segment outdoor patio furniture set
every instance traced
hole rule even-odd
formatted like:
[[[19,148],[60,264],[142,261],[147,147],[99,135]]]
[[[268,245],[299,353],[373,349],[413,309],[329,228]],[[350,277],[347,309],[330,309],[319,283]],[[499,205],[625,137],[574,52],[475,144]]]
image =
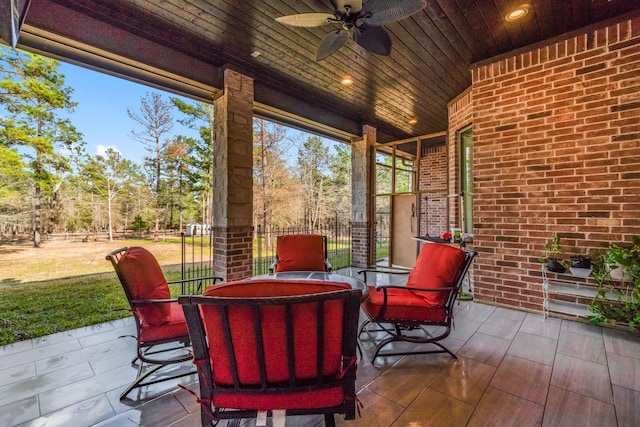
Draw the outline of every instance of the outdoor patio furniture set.
[[[323,414],[326,426],[335,426],[334,414],[342,414],[346,420],[355,419],[358,400],[355,387],[358,344],[359,338],[377,341],[371,360],[390,355],[446,353],[455,358],[455,354],[440,343],[451,331],[453,307],[464,278],[476,254],[450,245],[431,243],[423,245],[413,270],[403,272],[409,276],[406,286],[366,286],[367,274],[379,274],[378,270],[362,269],[363,281],[333,273],[326,257],[326,238],[318,235],[294,235],[277,238],[276,259],[270,274],[239,281],[223,282],[217,277],[191,279],[181,282],[201,291],[198,295],[186,294],[172,300],[168,283],[154,255],[142,247],[122,248],[107,254],[127,295],[137,328],[137,352],[131,363],[138,364],[138,376],[120,395],[122,401],[133,389],[194,373],[193,369],[168,376],[158,375],[159,368],[193,360],[199,380],[199,394],[191,390],[200,404],[202,425],[215,425],[217,420],[227,419],[231,425],[239,425],[241,419],[256,418],[257,425],[264,425],[270,415],[274,426],[283,425],[287,415]],[[397,341],[422,344],[410,352],[384,352],[384,348]],[[367,317],[359,328],[360,308]],[[209,283],[205,290],[197,288],[201,283]]]

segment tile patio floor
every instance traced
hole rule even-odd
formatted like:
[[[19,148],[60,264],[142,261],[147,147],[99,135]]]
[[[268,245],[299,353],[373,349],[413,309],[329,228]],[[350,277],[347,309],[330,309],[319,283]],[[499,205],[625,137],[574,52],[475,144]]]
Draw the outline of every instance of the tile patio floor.
[[[458,361],[444,355],[405,356],[379,360],[374,367],[368,360],[359,361],[358,378],[359,399],[363,404],[362,417],[348,422],[336,417],[339,426],[519,426],[640,426],[640,335],[554,318],[471,302],[461,302],[457,307],[454,331],[446,340],[450,349],[457,353]],[[134,351],[134,339],[118,337],[136,332],[131,318],[75,330],[0,347],[0,426],[195,426],[200,424],[199,406],[191,394],[175,386],[179,381],[197,392],[196,376],[190,376],[132,391],[126,401],[119,401],[118,396],[136,375],[130,364]],[[323,424],[321,417],[288,417],[287,426],[314,426]],[[370,344],[365,338],[361,343],[366,353]],[[248,420],[245,425],[254,426],[255,420]]]

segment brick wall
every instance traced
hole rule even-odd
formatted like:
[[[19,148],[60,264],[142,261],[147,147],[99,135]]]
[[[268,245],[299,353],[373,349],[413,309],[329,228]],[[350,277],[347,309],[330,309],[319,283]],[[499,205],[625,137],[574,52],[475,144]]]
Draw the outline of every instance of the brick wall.
[[[472,88],[450,105],[450,168],[458,166],[456,135],[462,127],[472,122],[474,135],[474,248],[481,255],[476,259],[473,277],[475,299],[526,310],[542,311],[541,271],[538,257],[544,254],[544,243],[558,232],[567,253],[588,253],[605,243],[629,241],[632,235],[640,235],[640,18],[635,18],[611,26],[595,30],[494,61],[476,65],[472,71]],[[457,172],[452,172],[452,185],[457,186]]]
[[[214,275],[222,277],[226,281],[241,280],[253,275],[253,252],[252,247],[253,231],[253,227],[213,227],[213,244],[215,256],[214,259]]]
[[[351,254],[352,260],[352,265],[356,267],[369,267],[371,264],[371,260],[376,258],[371,252],[372,250],[370,235],[370,222],[352,222],[351,226],[352,236],[351,240],[352,244],[352,250]]]
[[[448,192],[447,169],[448,165],[447,158],[447,146],[443,144],[429,147],[421,153],[419,169],[420,170],[419,183],[419,191],[421,192],[420,203],[420,220],[419,229],[421,235],[425,235],[438,236],[452,228],[448,221]]]

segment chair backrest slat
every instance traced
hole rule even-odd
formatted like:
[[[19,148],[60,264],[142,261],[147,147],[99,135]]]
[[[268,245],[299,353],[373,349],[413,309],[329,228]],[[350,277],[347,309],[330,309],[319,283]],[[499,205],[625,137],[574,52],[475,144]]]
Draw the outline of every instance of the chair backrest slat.
[[[214,286],[206,291],[204,296],[187,295],[179,297],[179,302],[183,307],[192,339],[200,383],[201,413],[207,424],[214,418],[250,418],[253,411],[268,409],[295,409],[297,414],[309,412],[314,414],[341,413],[348,419],[355,418],[355,350],[361,292],[341,283],[276,281],[259,282],[255,281],[233,282]]]
[[[317,371],[316,376],[319,384],[323,384],[323,380],[324,364],[323,366],[324,358],[324,314],[325,312],[324,301],[319,301],[316,307],[317,313],[316,317],[318,318],[316,329],[317,327],[316,362],[316,367]]]
[[[267,371],[265,357],[265,352],[264,341],[262,333],[260,307],[258,306],[253,306],[252,308],[253,318],[252,316],[254,332],[256,336],[257,348],[257,357],[262,390],[267,390]]]
[[[292,388],[296,386],[295,363],[294,334],[293,309],[291,304],[286,304],[285,309],[286,340],[287,365],[289,377],[289,383]]]
[[[222,306],[220,314],[221,314],[221,319],[222,327],[224,332],[223,336],[225,341],[225,347],[230,365],[231,365],[231,373],[233,377],[233,383],[235,388],[240,389],[240,382],[238,370],[238,366],[235,354],[234,347],[232,340],[232,335],[230,323],[229,319],[229,315],[228,306]],[[217,348],[216,351],[220,351]]]

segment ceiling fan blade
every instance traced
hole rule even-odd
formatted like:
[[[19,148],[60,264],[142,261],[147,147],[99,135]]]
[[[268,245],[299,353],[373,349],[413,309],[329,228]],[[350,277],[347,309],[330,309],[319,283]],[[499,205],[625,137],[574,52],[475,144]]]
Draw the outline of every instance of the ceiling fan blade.
[[[401,20],[417,12],[426,6],[426,0],[369,0],[364,4],[360,14],[364,23],[371,26],[380,26],[384,24]]]
[[[319,27],[330,23],[330,20],[335,20],[334,15],[327,13],[302,13],[304,14],[299,14],[283,16],[275,18],[276,21],[286,25],[297,27]]]
[[[387,56],[391,53],[392,41],[388,34],[383,27],[362,25],[353,32],[354,41],[367,50],[375,54]]]
[[[331,0],[332,5],[334,6],[335,10],[339,12],[344,13],[349,9],[349,13],[358,13],[362,9],[363,5],[363,0]]]
[[[341,29],[339,30],[333,31],[327,34],[323,40],[318,48],[316,56],[316,61],[322,60],[328,57],[334,53],[344,45],[347,40],[349,36],[349,32]]]

